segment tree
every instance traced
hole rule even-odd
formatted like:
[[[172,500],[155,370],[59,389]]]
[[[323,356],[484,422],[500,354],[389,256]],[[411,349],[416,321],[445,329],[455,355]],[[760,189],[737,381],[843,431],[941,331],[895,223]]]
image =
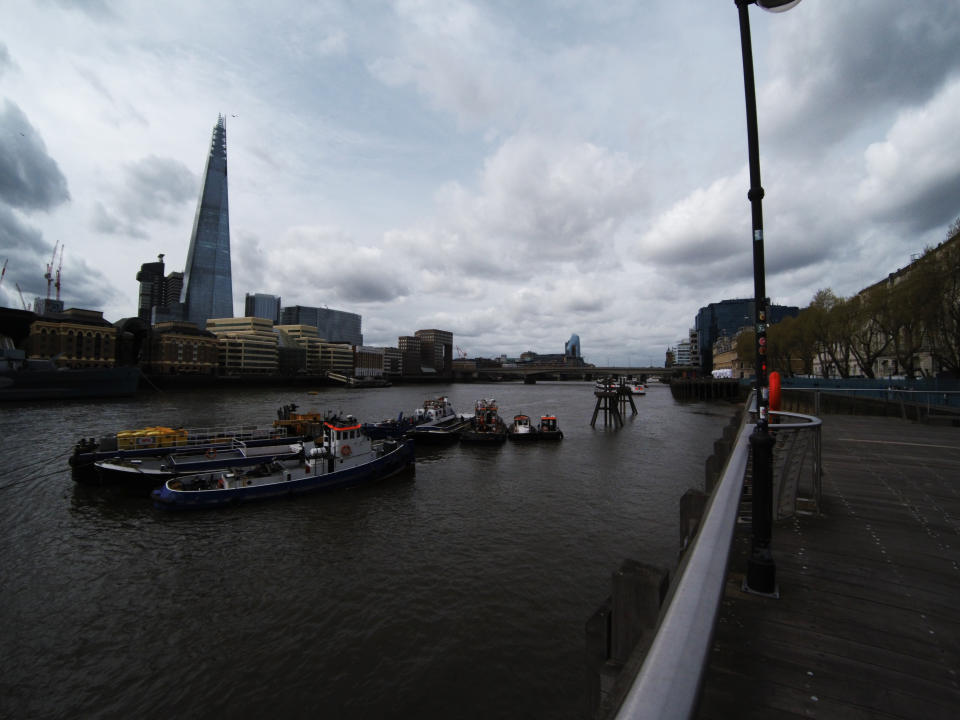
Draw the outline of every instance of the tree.
[[[890,336],[884,329],[879,317],[888,303],[889,291],[885,283],[880,283],[850,298],[846,303],[847,318],[851,332],[850,337],[850,350],[864,375],[870,378],[875,378],[874,365],[877,359],[885,353],[891,342]]]
[[[930,340],[932,354],[939,366],[954,374],[960,374],[960,218],[951,225],[952,234],[947,241],[936,248],[926,252],[920,262],[924,278],[934,286],[930,291],[936,293],[931,304],[932,309],[928,316],[926,331]]]
[[[815,295],[809,307],[811,329],[821,366],[821,372],[824,377],[830,377],[832,367],[841,378],[849,377],[852,326],[849,306],[845,300],[837,296],[829,289],[821,289]]]

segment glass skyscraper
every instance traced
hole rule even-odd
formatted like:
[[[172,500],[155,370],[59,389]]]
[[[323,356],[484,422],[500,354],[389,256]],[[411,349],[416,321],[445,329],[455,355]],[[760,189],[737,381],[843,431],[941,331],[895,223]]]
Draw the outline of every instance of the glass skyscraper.
[[[207,161],[184,273],[184,303],[185,319],[204,329],[209,318],[233,318],[233,309],[229,225],[225,118],[219,114],[217,123],[213,130],[210,150]]]

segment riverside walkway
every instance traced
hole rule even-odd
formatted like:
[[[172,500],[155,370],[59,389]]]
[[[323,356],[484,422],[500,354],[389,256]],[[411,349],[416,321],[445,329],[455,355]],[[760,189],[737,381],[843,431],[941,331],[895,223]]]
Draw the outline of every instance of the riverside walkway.
[[[894,418],[825,415],[822,434],[823,497],[820,515],[800,515],[774,523],[772,544],[780,596],[777,600],[740,591],[751,543],[747,528],[737,529],[697,717],[712,720],[732,718],[960,718],[960,428],[923,425]]]

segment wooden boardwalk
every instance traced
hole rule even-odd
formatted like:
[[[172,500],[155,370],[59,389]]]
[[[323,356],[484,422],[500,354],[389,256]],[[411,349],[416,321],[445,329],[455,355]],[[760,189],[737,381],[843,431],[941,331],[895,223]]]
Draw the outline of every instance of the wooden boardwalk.
[[[795,517],[775,523],[772,543],[780,596],[779,600],[743,593],[741,589],[750,544],[746,529],[738,531],[698,715],[703,719],[752,718],[877,718],[960,719],[960,428],[922,425],[893,418],[828,415],[823,418],[823,514]]]

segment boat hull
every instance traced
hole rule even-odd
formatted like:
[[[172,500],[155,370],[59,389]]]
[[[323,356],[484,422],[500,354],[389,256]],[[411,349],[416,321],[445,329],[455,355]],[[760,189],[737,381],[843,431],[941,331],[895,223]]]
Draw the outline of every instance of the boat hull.
[[[0,401],[47,400],[57,400],[81,398],[117,397],[134,395],[137,391],[141,374],[138,366],[123,366],[110,368],[23,370],[0,373]]]
[[[149,458],[140,463],[114,459],[94,463],[101,484],[123,484],[139,487],[156,487],[168,479],[182,475],[213,471],[228,468],[250,467],[276,461],[291,461],[301,455],[302,449],[291,450],[289,444],[279,448],[266,446],[271,452],[252,455],[245,455],[236,450],[220,450],[209,455],[205,454],[172,457],[172,464],[159,458]]]
[[[243,487],[202,490],[172,490],[167,482],[162,488],[153,491],[152,496],[155,507],[170,510],[186,510],[222,508],[244,503],[347,488],[382,480],[401,473],[414,467],[415,461],[412,441],[398,444],[395,449],[367,462],[322,474],[313,474],[304,470],[302,466],[289,470],[266,483]]]

